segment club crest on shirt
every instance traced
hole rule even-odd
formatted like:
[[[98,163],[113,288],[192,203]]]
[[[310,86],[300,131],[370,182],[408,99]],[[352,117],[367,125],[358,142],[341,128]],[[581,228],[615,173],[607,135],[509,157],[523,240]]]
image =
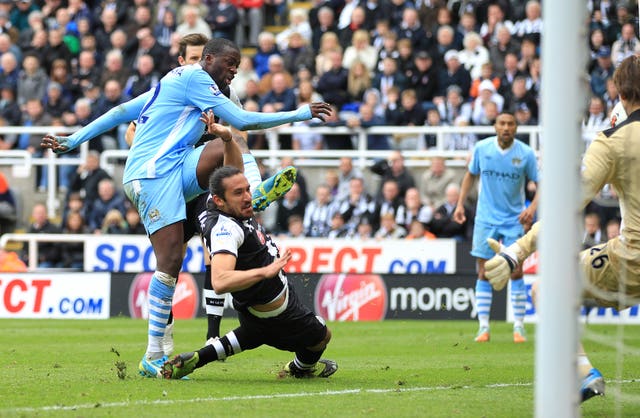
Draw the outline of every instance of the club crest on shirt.
[[[260,243],[264,245],[266,241],[264,234],[259,230],[257,230],[256,233],[260,242]]]
[[[512,159],[512,163],[514,166],[518,166],[521,165],[522,161],[521,159],[516,157]]]
[[[214,83],[215,84],[211,84],[209,88],[210,92],[215,96],[217,96],[221,94],[221,92],[216,84]]]

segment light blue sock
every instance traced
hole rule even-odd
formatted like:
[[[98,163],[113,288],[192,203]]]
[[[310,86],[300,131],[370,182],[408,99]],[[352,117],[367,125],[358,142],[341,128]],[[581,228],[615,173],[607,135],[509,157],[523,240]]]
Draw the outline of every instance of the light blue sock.
[[[252,194],[258,187],[262,181],[260,171],[254,156],[251,154],[242,154],[243,157],[244,173],[250,185],[250,190]]]
[[[524,280],[522,278],[514,280],[511,280],[511,301],[514,317],[514,327],[523,326],[523,323],[526,311],[526,286]]]
[[[480,327],[489,327],[490,312],[492,301],[492,286],[488,281],[484,280],[477,279],[476,284],[476,308]]]
[[[148,340],[147,355],[151,360],[162,357],[163,351],[161,341],[164,335],[172,305],[172,301],[175,288],[175,284],[171,286],[163,282],[157,278],[157,272],[153,274],[148,291]]]

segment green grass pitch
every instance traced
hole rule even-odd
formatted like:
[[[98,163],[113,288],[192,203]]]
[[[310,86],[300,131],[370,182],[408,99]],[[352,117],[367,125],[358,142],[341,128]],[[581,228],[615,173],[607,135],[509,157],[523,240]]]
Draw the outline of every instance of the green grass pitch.
[[[214,363],[197,370],[188,381],[167,381],[140,378],[137,365],[146,345],[146,321],[117,318],[103,321],[41,320],[0,320],[0,417],[62,416],[67,417],[161,417],[166,416],[281,417],[531,417],[534,413],[534,326],[528,325],[529,343],[517,345],[511,342],[511,325],[500,322],[492,323],[492,341],[486,344],[473,343],[475,321],[402,321],[330,323],[334,338],[324,356],[338,361],[339,370],[332,378],[300,380],[278,377],[278,371],[293,355],[267,347],[241,353],[223,362]],[[607,378],[607,396],[591,399],[579,408],[583,417],[640,416],[640,334],[636,325],[623,327],[624,355],[608,344],[617,340],[620,330],[617,326],[589,325],[585,344],[591,359]],[[176,351],[187,351],[199,348],[204,343],[205,319],[177,321],[175,333]],[[221,327],[227,331],[237,325],[235,320],[225,319]]]

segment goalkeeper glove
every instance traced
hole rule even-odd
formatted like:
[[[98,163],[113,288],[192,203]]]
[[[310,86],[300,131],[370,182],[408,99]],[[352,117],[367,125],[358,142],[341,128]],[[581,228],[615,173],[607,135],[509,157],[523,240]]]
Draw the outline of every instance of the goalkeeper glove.
[[[518,259],[517,255],[520,251],[520,247],[515,243],[508,247],[506,247],[497,241],[488,237],[487,242],[492,249],[496,252],[496,255],[485,263],[485,276],[495,290],[499,291],[504,288],[511,276],[511,274],[518,266]]]

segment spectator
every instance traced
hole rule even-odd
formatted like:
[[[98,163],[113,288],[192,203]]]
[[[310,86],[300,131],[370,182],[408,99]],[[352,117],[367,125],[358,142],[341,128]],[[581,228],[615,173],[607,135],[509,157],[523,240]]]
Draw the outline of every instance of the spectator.
[[[66,97],[63,96],[62,91],[62,86],[56,82],[50,82],[47,88],[47,92],[43,99],[45,106],[45,112],[52,116],[54,118],[60,118],[65,113],[71,111],[72,105],[71,101]]]
[[[386,97],[390,88],[394,87],[401,91],[406,88],[407,82],[405,75],[398,70],[397,61],[390,57],[388,57],[383,59],[383,70],[375,75],[372,86],[381,92],[383,103],[387,103]]]
[[[487,11],[487,20],[481,24],[479,33],[485,44],[491,47],[496,46],[500,43],[499,38],[501,29],[504,28],[509,35],[509,39],[514,26],[510,20],[505,20],[505,14],[502,6],[498,3],[488,4]]]
[[[475,99],[477,98],[480,92],[479,88],[481,83],[486,80],[490,81],[494,87],[494,91],[497,92],[500,87],[500,78],[493,70],[493,65],[491,62],[487,62],[481,66],[481,73],[480,77],[473,80],[470,91],[470,98]]]
[[[64,29],[53,29],[49,30],[47,47],[44,53],[44,58],[43,63],[47,71],[50,71],[53,65],[54,61],[61,59],[66,63],[70,63],[72,60],[72,54],[68,47],[64,42]]]
[[[254,67],[259,77],[261,78],[270,71],[269,66],[269,60],[272,55],[279,55],[280,53],[277,47],[275,36],[270,32],[261,32],[258,36],[258,45],[256,53],[253,58]]]
[[[438,90],[438,85],[437,72],[433,66],[433,60],[427,51],[419,51],[415,56],[413,66],[408,70],[406,75],[409,84],[416,92],[417,99],[421,107],[425,111],[434,106],[432,102],[435,95]]]
[[[5,251],[4,249],[0,249],[0,272],[13,272],[11,273],[20,272],[27,272],[27,267],[25,263],[21,260],[16,252],[10,251]]]
[[[411,89],[407,89],[401,92],[401,106],[399,110],[396,114],[398,116],[392,120],[386,120],[390,125],[405,126],[421,126],[425,124],[426,118],[426,113],[420,103],[418,102],[415,90]],[[415,134],[397,134],[393,136],[394,141],[392,147],[395,149],[402,149],[413,150],[418,149],[419,136]]]
[[[609,119],[606,110],[605,104],[602,98],[598,96],[592,96],[589,101],[588,112],[582,122],[582,137],[585,142],[585,149],[595,138],[599,132],[610,127]]]
[[[211,30],[212,37],[228,39],[228,40],[235,41],[236,28],[239,27],[239,15],[236,6],[229,0],[219,0],[213,4],[213,5],[205,19]]]
[[[440,114],[437,108],[432,108],[427,111],[427,119],[425,125],[430,127],[434,127],[443,126],[444,124],[441,119]],[[437,133],[430,133],[424,135],[425,141],[425,147],[428,149],[432,149],[437,147]]]
[[[169,8],[165,8],[162,17],[161,21],[156,24],[153,28],[153,36],[156,40],[159,45],[167,49],[169,49],[171,45],[171,38],[177,28],[176,13],[175,9]]]
[[[153,35],[151,28],[147,27],[143,27],[136,32],[137,48],[134,52],[135,57],[132,63],[132,66],[139,69],[139,62],[142,57],[146,55],[150,56],[153,62],[153,67],[155,71],[163,75],[166,73],[166,67],[167,60],[166,58],[168,49],[157,43],[156,39]]]
[[[357,5],[351,12],[350,23],[344,27],[340,27],[339,23],[339,30],[338,34],[341,46],[346,50],[347,47],[353,43],[352,39],[355,32],[359,30],[363,30],[367,31],[366,24],[366,13],[363,7]],[[345,7],[342,12],[341,15],[345,12],[347,8]]]
[[[349,183],[349,192],[347,196],[336,203],[336,209],[342,216],[345,222],[345,225],[348,231],[348,235],[353,235],[355,232],[359,223],[364,219],[371,220],[374,203],[373,198],[364,190],[364,180],[361,178],[352,178]]]
[[[43,105],[40,99],[29,99],[25,104],[25,111],[22,122],[22,126],[50,126],[52,122],[51,116],[45,113]],[[18,145],[17,149],[26,150],[30,152],[33,156],[39,157],[43,155],[42,149],[40,147],[41,134],[35,134],[23,133],[18,136]],[[42,167],[40,179],[38,182],[38,187],[40,191],[45,191],[48,184],[46,166]]]
[[[160,75],[155,69],[154,61],[151,56],[146,54],[139,57],[136,69],[132,75],[128,79],[124,89],[124,96],[129,99],[134,98],[154,88],[160,82]]]
[[[382,195],[376,198],[370,221],[374,230],[378,230],[380,227],[380,219],[383,214],[391,214],[394,218],[398,212],[398,208],[403,204],[403,196],[400,195],[400,191],[397,181],[389,179],[382,184]]]
[[[284,18],[287,14],[287,8],[288,4],[287,0],[264,0],[265,16],[265,20],[268,25],[283,25],[286,19]]]
[[[19,31],[19,36],[17,42],[17,44],[22,51],[25,51],[30,48],[31,42],[36,31],[44,31],[45,29],[43,15],[40,10],[36,10],[29,13],[28,18],[28,22],[27,27]]]
[[[431,47],[429,38],[419,19],[418,12],[417,10],[411,7],[407,7],[402,12],[402,20],[395,30],[398,36],[398,39],[408,39],[410,42],[413,50],[427,50]]]
[[[116,10],[113,8],[104,8],[100,15],[100,23],[95,32],[97,44],[100,51],[109,51],[112,47],[111,40],[111,36],[118,26],[118,16]]]
[[[102,92],[92,107],[93,115],[102,115],[125,101],[122,87],[117,80],[113,79],[107,81]],[[101,141],[104,147],[110,149],[115,148],[124,149],[128,149],[129,147],[125,139],[125,135],[128,124],[126,123],[109,131],[105,132],[101,135]]]
[[[139,235],[146,234],[146,231],[141,221],[139,214],[134,206],[128,206],[125,215],[125,219],[127,226],[125,234],[130,235]]]
[[[79,53],[77,69],[73,75],[73,84],[78,86],[79,90],[87,88],[90,86],[99,85],[101,76],[102,69],[96,66],[96,62],[94,54],[89,51],[83,51]]]
[[[62,242],[58,244],[59,246],[61,257],[61,267],[74,269],[77,270],[82,270],[84,266],[84,243],[80,241],[78,242]],[[70,212],[66,218],[62,231],[65,234],[83,234],[87,233],[84,217],[78,212]]]
[[[56,59],[52,64],[51,70],[49,74],[49,80],[52,82],[56,82],[62,86],[62,95],[70,100],[74,102],[81,97],[82,91],[77,87],[79,86],[73,84],[72,76],[71,76],[67,62],[62,59]]]
[[[388,57],[392,58],[396,60],[400,58],[400,54],[398,50],[397,39],[397,34],[394,32],[387,32],[382,37],[382,43],[380,48],[378,51],[376,70],[377,73],[383,71],[383,63],[384,59]]]
[[[464,223],[459,223],[453,220],[452,216],[457,204],[460,192],[460,188],[458,183],[450,183],[446,186],[445,193],[445,200],[441,205],[437,206],[433,213],[433,217],[430,223],[430,230],[437,238],[454,238],[461,241],[469,240],[472,235],[474,213],[465,203],[464,210],[466,218]]]
[[[393,179],[398,183],[401,196],[405,196],[408,189],[415,187],[415,181],[412,175],[406,167],[404,163],[404,157],[400,151],[391,151],[388,160],[380,160],[371,166],[370,169],[374,174],[381,176],[382,185],[386,180]],[[380,188],[377,196],[381,195],[382,188]]]
[[[301,193],[300,186],[296,183],[294,183],[290,190],[286,193],[282,199],[278,201],[275,230],[279,234],[286,234],[288,230],[288,220],[293,214],[304,218],[306,205]]]
[[[332,53],[335,52],[342,54],[342,48],[339,43],[337,35],[333,32],[328,32],[322,36],[318,53],[315,58],[315,72],[317,77],[321,77],[325,72],[330,70],[333,64]]]
[[[202,33],[208,38],[212,38],[212,33],[210,28],[206,21],[201,16],[197,7],[186,5],[182,7],[183,21],[177,26],[176,31],[182,37],[185,35],[192,33]]]
[[[307,203],[304,213],[303,225],[304,227],[304,235],[308,237],[325,237],[329,234],[332,210],[332,197],[330,187],[325,184],[321,184],[316,188],[315,199]]]
[[[409,240],[414,239],[418,240],[423,239],[434,239],[437,237],[433,233],[428,230],[423,223],[416,219],[411,222],[406,235],[405,239]]]
[[[606,242],[601,226],[600,219],[597,213],[589,212],[584,215],[584,234],[582,244],[583,250],[591,247]]]
[[[612,78],[614,70],[613,62],[611,58],[611,52],[609,47],[603,46],[597,51],[597,62],[590,74],[590,85],[592,93],[599,96],[605,95],[606,90],[606,84],[607,80]]]
[[[445,56],[447,52],[452,51],[458,52],[457,51],[462,48],[462,44],[458,45],[455,38],[455,31],[450,25],[444,25],[437,28],[436,41],[436,45],[432,54],[437,68],[440,69],[446,65],[446,61]]]
[[[31,222],[27,230],[28,233],[40,233],[57,234],[61,232],[60,227],[49,220],[47,213],[47,207],[42,203],[37,203],[32,207]],[[60,267],[62,261],[59,249],[59,244],[48,242],[42,242],[37,245],[38,255],[37,266],[40,268],[47,268]],[[28,256],[26,253],[24,257]]]
[[[40,61],[36,55],[28,54],[24,56],[23,68],[18,79],[18,105],[23,106],[29,100],[36,99],[41,101],[44,97],[47,86],[47,76],[42,68],[40,68]],[[9,54],[4,54],[2,57],[3,62],[5,58],[3,58]]]
[[[323,6],[319,8],[317,15],[317,24],[312,24],[312,35],[311,46],[315,52],[321,52],[321,47],[322,39],[326,33],[331,33],[336,34],[335,40],[337,41],[337,28],[335,20],[335,12],[331,7]],[[338,41],[337,45],[339,45]]]
[[[426,205],[430,205],[432,208],[436,208],[445,203],[447,186],[458,181],[456,174],[454,170],[446,166],[445,157],[436,156],[431,159],[431,163],[429,169],[422,174],[419,188],[420,196],[422,203]]]
[[[521,103],[517,105],[514,114],[518,126],[534,126],[538,124],[538,121],[533,116],[531,111],[526,103]],[[530,135],[527,133],[516,133],[515,137],[529,146],[530,140]]]
[[[236,30],[235,38],[236,44],[242,47],[254,47],[258,45],[258,35],[263,31],[264,13],[264,0],[243,0],[236,3],[239,17],[239,23]],[[245,35],[247,26],[248,28],[248,41],[247,43]]]
[[[620,235],[620,226],[621,228],[620,221],[617,219],[610,219],[606,224],[606,228],[605,226],[607,239],[605,240],[610,240]]]
[[[78,166],[75,176],[71,181],[69,191],[72,193],[78,193],[80,198],[84,200],[87,207],[87,214],[92,211],[91,203],[98,199],[98,184],[103,180],[112,178],[109,174],[100,167],[100,154],[96,151],[89,151],[84,164]]]
[[[66,225],[69,214],[73,212],[77,212],[82,216],[83,220],[83,225],[86,227],[87,208],[84,200],[79,193],[75,192],[70,192],[67,196],[65,206],[63,210],[62,219],[62,225]]]
[[[514,112],[514,111],[520,104],[525,103],[531,112],[533,117],[537,119],[538,117],[538,111],[537,100],[527,88],[526,83],[527,81],[525,77],[517,77],[514,81],[511,87],[511,92],[505,96],[505,102],[504,109]]]
[[[433,215],[433,209],[427,205],[423,205],[420,199],[420,195],[418,189],[414,187],[408,189],[404,195],[404,204],[399,207],[395,219],[397,224],[401,226],[406,230],[414,220],[418,220],[426,226],[431,222]]]
[[[404,38],[397,41],[398,58],[396,60],[397,66],[399,71],[405,76],[407,72],[413,64],[413,59],[414,53],[413,48],[409,39]]]
[[[17,204],[16,199],[13,192],[9,186],[9,182],[3,173],[0,171],[0,236],[5,233],[10,233],[14,231],[18,217]]]
[[[323,97],[325,101],[334,105],[339,109],[345,104],[349,102],[350,98],[348,94],[348,70],[342,66],[342,54],[337,51],[330,52],[330,57],[332,65],[330,70],[327,71],[319,78],[316,89]]]
[[[630,23],[625,23],[622,27],[620,38],[611,45],[611,58],[614,66],[618,66],[628,56],[640,53],[640,41],[636,35],[634,25]]]
[[[505,59],[508,54],[512,54],[517,57],[520,50],[520,47],[518,42],[512,39],[510,30],[505,26],[498,29],[496,42],[489,47],[489,58],[494,67],[496,74],[501,75],[505,72]]]
[[[359,128],[357,127],[368,128],[378,126],[383,126],[387,124],[387,122],[383,117],[375,115],[373,106],[367,103],[360,104],[357,116],[349,117],[346,122],[347,126],[351,128]],[[388,135],[380,134],[367,134],[367,150],[387,150],[392,149]]]
[[[110,209],[104,217],[100,230],[100,234],[126,234],[128,230],[128,226],[122,213],[119,209]]]
[[[15,99],[15,90],[11,85],[5,84],[0,84],[0,117],[4,119],[6,125],[16,125],[20,124],[22,117],[22,112]],[[6,141],[10,139],[8,135],[4,135],[4,140]],[[12,144],[15,142],[15,136],[13,136],[14,140]]]
[[[291,111],[296,109],[296,97],[292,89],[287,87],[287,81],[285,73],[274,73],[271,78],[271,88],[263,97],[260,104],[262,110],[266,104],[270,104],[274,107],[275,111]]]
[[[100,85],[103,89],[107,81],[113,79],[119,82],[120,86],[124,86],[129,78],[130,72],[129,68],[125,67],[122,52],[117,49],[113,49],[106,54],[105,61],[105,68],[102,69],[100,81]]]
[[[531,38],[537,46],[539,46],[543,27],[543,23],[541,17],[541,8],[540,3],[536,0],[530,0],[526,2],[525,11],[525,19],[516,22],[514,26],[513,33],[518,39],[523,39],[525,36]]]
[[[470,103],[464,101],[462,91],[460,87],[456,85],[452,85],[446,90],[446,99],[436,98],[435,103],[440,114],[440,117],[443,122],[451,126],[455,124],[457,120],[461,120],[470,121],[472,116],[472,108]]]
[[[339,238],[345,238],[349,236],[349,231],[344,219],[344,217],[341,213],[336,211],[331,218],[331,222],[330,229],[326,237],[330,239]]]
[[[495,86],[490,80],[485,80],[480,83],[478,97],[474,100],[473,105],[472,120],[475,125],[492,125],[492,121],[485,112],[484,104],[488,102],[492,102],[496,104],[498,113],[501,112],[504,105],[504,99],[501,95],[497,93]],[[495,118],[496,115],[491,115]]]
[[[475,32],[469,32],[464,37],[463,43],[464,49],[459,54],[459,58],[460,62],[469,73],[472,79],[480,78],[482,65],[489,62],[489,53],[482,43],[482,38]]]
[[[368,31],[360,29],[354,32],[351,41],[350,45],[346,47],[343,58],[343,66],[348,69],[350,69],[354,62],[358,61],[363,63],[369,72],[374,71],[377,62],[378,54],[375,48],[370,43],[370,37]]]
[[[598,52],[601,48],[605,46],[605,39],[603,31],[599,29],[591,31],[589,39],[589,54],[590,58],[588,66],[588,72],[591,73],[597,64],[597,56]]]
[[[284,235],[289,238],[301,238],[305,237],[304,231],[303,218],[298,215],[293,215],[288,218],[287,223],[287,231]]]
[[[603,100],[605,101],[606,107],[606,115],[610,115],[614,107],[619,101],[619,94],[614,82],[612,78],[606,79],[606,91],[603,96]]]
[[[289,24],[286,29],[280,32],[276,35],[276,42],[280,50],[285,50],[288,46],[288,40],[290,35],[295,32],[299,33],[304,38],[309,45],[311,40],[312,31],[308,21],[308,14],[307,10],[300,8],[295,8],[289,11]]]
[[[445,54],[444,59],[446,67],[445,69],[441,70],[438,79],[439,91],[440,91],[439,95],[443,97],[450,86],[455,85],[459,87],[462,98],[466,100],[469,96],[471,84],[471,77],[468,71],[461,65],[458,52],[454,50],[450,50]]]
[[[126,209],[124,204],[125,200],[124,195],[121,191],[116,189],[115,182],[111,179],[107,178],[102,180],[98,183],[98,197],[93,201],[86,200],[91,209],[87,218],[89,231],[93,233],[100,233],[104,220],[108,212],[112,209],[116,209],[124,216]]]
[[[518,69],[524,74],[529,75],[530,73],[533,62],[538,56],[537,52],[537,48],[533,40],[529,37],[525,37],[521,42],[520,51],[520,58],[518,64]]]
[[[301,68],[305,68],[314,71],[315,58],[313,50],[309,45],[307,40],[298,32],[292,32],[289,37],[287,48],[282,55],[285,69],[291,74],[297,73]]]
[[[9,87],[15,91],[18,90],[18,85],[24,82],[25,70],[20,71],[15,55],[11,52],[6,52],[0,58],[0,82],[4,85]],[[30,58],[28,64],[33,60]],[[35,60],[38,57],[34,54]]]
[[[362,172],[357,168],[353,166],[353,161],[351,157],[341,157],[339,161],[338,170],[338,181],[337,192],[335,196],[336,201],[342,200],[348,196],[349,192],[350,185],[351,179],[356,178],[363,178]]]
[[[378,240],[389,239],[399,239],[404,238],[407,234],[407,230],[402,226],[397,224],[393,214],[389,213],[385,213],[380,215],[380,228],[375,231],[374,238]]]
[[[253,66],[253,61],[249,56],[243,55],[240,60],[237,73],[231,83],[231,86],[235,91],[241,101],[247,99],[247,85],[249,81],[253,81],[255,86],[258,87],[255,83],[259,81],[259,77]]]
[[[16,2],[15,1],[15,5],[11,11],[10,16],[10,26],[17,32],[23,31],[29,27],[29,15],[33,12],[39,10],[38,5],[33,3],[31,0],[21,0]]]
[[[286,70],[284,66],[284,61],[280,55],[273,55],[269,57],[269,71],[261,76],[259,83],[259,94],[262,96],[266,94],[272,87],[271,79],[275,73],[282,73],[286,81],[286,88],[293,88],[295,84],[293,76],[288,72]]]

